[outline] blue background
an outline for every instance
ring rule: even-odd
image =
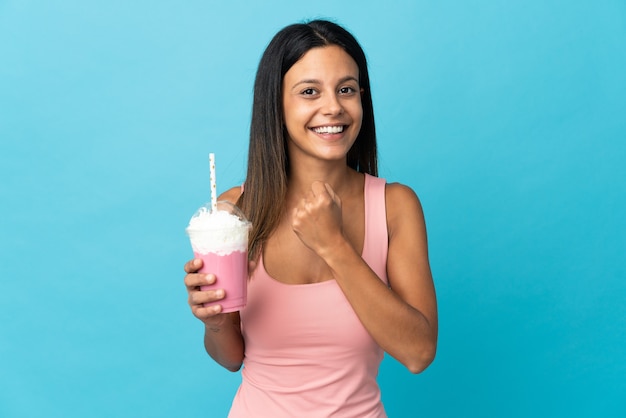
[[[384,361],[379,377],[387,410],[392,417],[626,417],[626,229],[624,219],[626,208],[626,4],[622,1],[368,1],[264,2],[160,1],[0,0],[0,417],[224,417],[241,377],[217,367],[202,350],[202,324],[188,312],[182,266],[192,255],[184,230],[189,217],[209,197],[207,153],[216,152],[219,192],[243,181],[253,80],[260,55],[274,33],[287,24],[313,17],[331,17],[355,33],[369,57],[379,140],[381,177],[413,186],[421,198],[427,219],[431,257],[440,308],[440,338],[437,359],[422,375],[412,375],[391,358]]]

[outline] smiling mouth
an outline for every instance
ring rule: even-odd
[[[340,125],[338,126],[324,126],[313,128],[312,129],[315,133],[322,134],[333,134],[342,133],[344,130],[346,126],[344,125]]]

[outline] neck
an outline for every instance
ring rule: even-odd
[[[300,160],[297,165],[292,165],[288,178],[288,195],[294,197],[298,198],[310,190],[311,184],[315,181],[327,182],[340,197],[349,187],[354,177],[357,173],[348,166],[345,161],[327,162],[316,161],[303,164]]]

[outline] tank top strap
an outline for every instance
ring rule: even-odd
[[[385,190],[386,186],[386,180],[384,179],[365,174],[364,198],[365,202],[365,240],[363,252],[363,258],[376,274],[386,283],[388,283],[386,268],[388,249],[388,234],[386,212]]]

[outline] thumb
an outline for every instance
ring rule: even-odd
[[[257,265],[258,264],[256,260],[252,260],[248,261],[248,272],[251,273],[256,269]]]
[[[331,198],[340,208],[341,206],[341,200],[337,194],[335,193],[330,184],[326,183],[324,183],[325,187]]]

